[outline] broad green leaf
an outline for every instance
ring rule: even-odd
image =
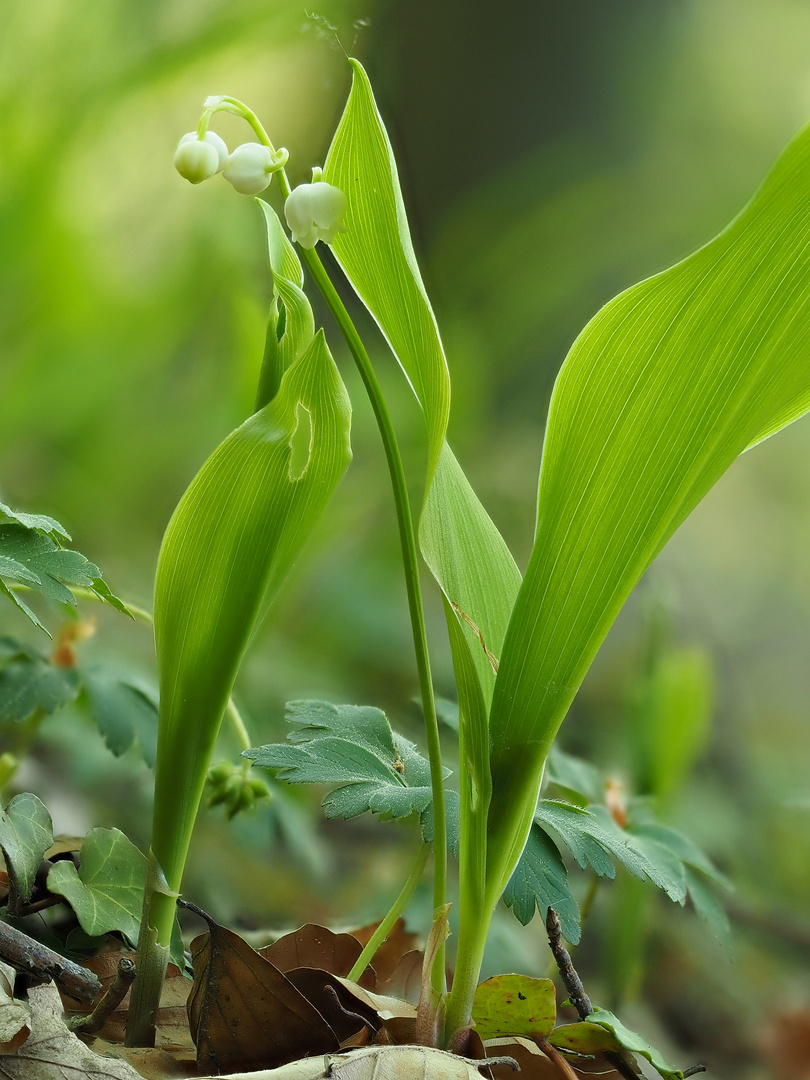
[[[601,642],[633,587],[676,529],[740,453],[804,414],[810,406],[810,183],[810,131],[805,131],[788,147],[751,203],[723,233],[685,261],[621,294],[598,313],[576,340],[559,374],[552,397],[543,451],[535,544],[504,643],[490,717],[494,789],[489,846],[493,887],[507,878],[511,869],[498,853],[525,817],[524,808],[536,798],[547,751]]]
[[[278,394],[225,440],[203,466],[178,505],[166,531],[158,562],[155,596],[155,634],[160,687],[160,707],[153,850],[172,890],[177,890],[214,743],[237,670],[262,607],[272,600],[350,461],[350,404],[321,331],[305,351],[284,373]],[[291,471],[296,433],[305,416],[309,431],[304,461]]]
[[[269,745],[245,751],[244,755],[256,765],[277,770],[277,778],[290,783],[317,783],[336,787],[322,800],[327,817],[351,818],[368,811],[395,818],[406,817],[413,813],[424,814],[432,800],[429,765],[412,744],[392,730],[384,714],[376,708],[345,705],[337,706],[318,701],[301,701],[288,704],[288,720],[295,726],[286,743]]]
[[[545,921],[548,907],[553,907],[559,917],[564,937],[574,945],[580,941],[580,916],[577,903],[568,885],[568,875],[557,848],[548,835],[539,826],[533,825],[528,840],[511,878],[503,894],[504,902],[523,925],[528,925],[538,909],[541,917]]]
[[[55,861],[48,874],[47,885],[51,892],[64,896],[72,908],[86,934],[95,937],[114,931],[121,933],[131,944],[137,941],[142,911],[147,859],[119,829],[94,828],[88,833],[81,850],[79,869],[69,860]],[[182,970],[184,966],[182,938],[175,918],[172,939],[172,959]]]
[[[32,793],[21,793],[12,799],[4,811],[0,810],[0,846],[13,887],[14,898],[17,903],[27,903],[30,898],[36,874],[45,851],[54,843],[50,814],[42,802]]]
[[[158,710],[155,698],[146,689],[129,678],[103,668],[82,668],[81,673],[83,688],[82,701],[112,753],[119,757],[135,744],[147,765],[154,767],[157,740]]]
[[[0,721],[21,722],[37,710],[48,714],[75,699],[79,689],[79,677],[75,669],[57,666],[34,650],[21,646],[9,639],[4,639],[3,644],[18,647],[6,660],[0,659]]]
[[[146,866],[146,858],[120,830],[96,828],[88,833],[81,850],[79,871],[69,859],[56,862],[49,871],[47,882],[49,890],[66,898],[76,914],[82,928],[87,934],[98,936],[114,930],[123,933],[130,942],[137,940],[140,921]]]
[[[345,232],[338,235],[330,246],[356,292],[380,326],[424,410],[428,436],[428,476],[435,472],[444,441],[450,409],[450,383],[447,365],[434,316],[414,254],[392,148],[365,72],[357,60],[351,60],[353,79],[349,99],[326,158],[322,179],[344,191],[348,204],[344,220]]]
[[[326,160],[323,178],[343,190],[347,197],[346,232],[338,235],[331,246],[350,283],[379,325],[424,411],[428,438],[428,472],[426,498],[420,526],[420,542],[425,559],[467,635],[487,706],[493,691],[494,670],[521,577],[507,546],[475,495],[445,440],[450,401],[450,385],[444,350],[414,254],[391,145],[363,68],[353,59],[353,88]]]
[[[659,1051],[652,1047],[639,1035],[629,1030],[609,1011],[596,1007],[588,1018],[588,1022],[602,1026],[613,1034],[624,1049],[632,1053],[644,1056],[665,1080],[683,1080],[683,1071],[674,1069],[669,1066]]]
[[[516,974],[504,974],[487,979],[476,988],[472,1012],[476,1032],[483,1040],[505,1036],[523,1036],[537,1040],[547,1037],[554,1027],[556,1018],[556,996],[553,982],[549,979],[538,979]]]

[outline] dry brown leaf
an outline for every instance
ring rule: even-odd
[[[537,1044],[531,1040],[519,1037],[504,1037],[486,1040],[484,1046],[488,1057],[507,1055],[516,1059],[520,1067],[519,1080],[561,1080],[560,1071],[542,1052]],[[565,1056],[576,1076],[588,1080],[622,1080],[621,1075],[602,1057],[576,1060]],[[494,1080],[514,1080],[515,1074],[508,1068],[499,1065],[490,1067]]]
[[[186,1080],[186,1078],[197,1078],[199,1074],[196,1065],[196,1056],[193,1049],[149,1048],[129,1048],[119,1044],[114,1045],[101,1040],[97,1040],[92,1044],[95,1051],[104,1055],[117,1057],[124,1060],[133,1066],[143,1080]]]
[[[29,1005],[14,998],[16,971],[11,967],[0,961],[0,1054],[11,1053],[18,1049],[27,1039],[30,1034],[31,1015]]]
[[[188,1002],[189,1024],[197,1049],[197,1062],[201,1071],[245,1070],[259,1066],[274,1067],[302,1056],[333,1052],[339,1048],[339,1039],[318,1011],[277,968],[231,931],[210,922],[210,931],[192,941],[192,957],[195,975],[194,985]]]
[[[424,954],[422,950],[412,950],[400,956],[395,966],[388,973],[384,980],[377,968],[377,959],[374,960],[374,967],[377,974],[377,992],[417,1002],[421,991],[421,983],[424,960]]]
[[[396,974],[406,956],[413,956],[419,941],[418,936],[406,931],[404,919],[400,918],[395,923],[384,942],[373,956],[372,963],[376,976],[376,988],[377,992],[406,996],[401,972]],[[365,947],[380,923],[375,922],[350,933]],[[419,975],[414,988],[414,1000],[418,999],[419,987]],[[419,953],[418,970],[421,975],[422,954]],[[408,972],[413,967],[413,959],[407,966]]]
[[[30,988],[28,996],[31,1013],[31,1030],[28,1039],[13,1053],[0,1055],[0,1077],[4,1080],[141,1080],[139,1075],[127,1062],[98,1056],[65,1027],[59,994],[54,985],[51,983]]]
[[[295,968],[318,968],[339,976],[347,975],[362,952],[360,942],[351,934],[337,934],[325,927],[310,923],[291,933],[285,935],[270,945],[257,951],[270,962],[284,974]]]
[[[162,990],[157,1018],[156,1046],[161,1047],[177,1047],[189,1049],[194,1047],[189,1030],[187,1011],[187,1001],[192,985],[191,980],[185,977],[175,965],[169,964]],[[123,956],[136,961],[136,952],[117,951],[101,954],[86,961],[85,965],[98,976],[105,992],[116,976],[119,961]],[[111,1043],[120,1043],[124,1042],[130,995],[129,990],[122,1002],[98,1032],[97,1037]],[[88,1015],[94,1006],[82,1006],[63,995],[63,1002],[67,1017]]]

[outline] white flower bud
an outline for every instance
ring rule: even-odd
[[[264,190],[271,181],[273,172],[277,170],[283,162],[268,147],[258,143],[245,143],[235,148],[228,159],[227,165],[223,171],[223,175],[234,187],[237,191],[244,194],[255,195]]]
[[[197,132],[189,132],[182,137],[174,157],[174,164],[179,174],[192,183],[197,184],[211,177],[224,168],[228,158],[228,148],[224,141],[213,132],[208,131],[202,140],[198,139]]]
[[[293,190],[285,203],[284,212],[293,240],[305,248],[313,248],[319,240],[329,243],[333,241],[338,232],[346,232],[341,223],[347,207],[346,196],[341,190],[323,181],[300,185]]]

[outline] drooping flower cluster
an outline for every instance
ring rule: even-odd
[[[208,130],[201,139],[195,131],[182,136],[174,157],[174,165],[180,175],[195,185],[220,173],[241,193],[255,195],[266,189],[271,182],[273,173],[283,167],[288,157],[287,150],[273,151],[268,147],[256,142],[242,144],[230,153],[224,141],[214,133]]]

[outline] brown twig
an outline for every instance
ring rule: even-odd
[[[705,1066],[702,1064],[697,1064],[685,1070],[683,1074],[684,1078],[690,1077],[697,1074],[702,1073],[707,1071]]]
[[[593,1006],[574,967],[569,953],[562,939],[562,932],[559,918],[553,909],[549,908],[547,912],[546,925],[550,947],[556,961],[561,978],[571,1001],[582,1021],[586,1020],[594,1011]],[[625,1080],[637,1080],[637,1075],[620,1052],[609,1051],[604,1054],[606,1059]]]
[[[89,1004],[93,1002],[102,989],[100,981],[91,971],[70,961],[0,919],[0,956],[20,972],[32,977],[38,982],[45,982],[51,979],[55,980],[67,995],[75,1000]]]
[[[545,1039],[540,1039],[536,1042],[543,1052],[557,1067],[566,1080],[578,1080],[576,1074],[571,1066],[561,1054]]]
[[[124,957],[119,960],[116,977],[108,988],[91,1013],[86,1016],[80,1016],[74,1017],[67,1021],[68,1028],[72,1031],[88,1034],[101,1030],[109,1018],[122,1002],[136,977],[136,968],[134,963],[131,959]]]

